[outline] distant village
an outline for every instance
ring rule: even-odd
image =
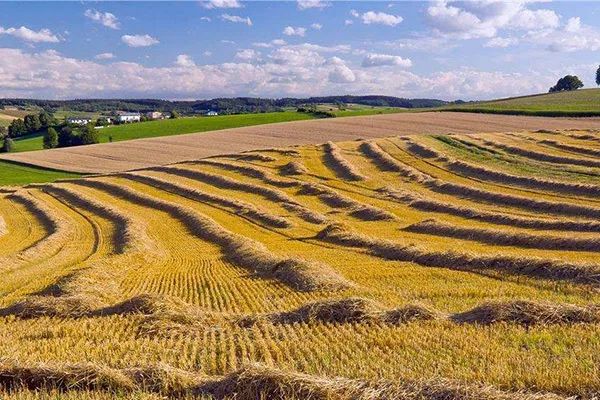
[[[141,113],[137,112],[117,111],[108,115],[103,115],[97,118],[95,122],[96,128],[101,128],[105,126],[156,120],[173,119],[179,116],[174,112],[168,112],[152,111]],[[90,124],[94,122],[93,118],[77,116],[70,116],[65,119],[66,123],[73,125],[80,125],[82,126]],[[201,115],[206,116],[218,116],[217,112],[212,110],[208,110]]]

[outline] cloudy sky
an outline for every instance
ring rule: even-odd
[[[419,2],[302,0],[281,2],[226,0],[188,2],[57,2],[0,2],[0,97],[29,97],[54,99],[127,97],[133,98],[199,99],[223,96],[297,97],[339,94],[381,94],[398,96],[472,100],[545,92],[559,77],[568,73],[579,75],[587,87],[593,87],[595,70],[600,60],[600,3],[591,2],[475,1],[443,1]]]

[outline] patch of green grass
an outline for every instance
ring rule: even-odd
[[[4,186],[23,185],[31,183],[39,183],[55,181],[59,179],[80,177],[81,174],[53,170],[30,166],[14,162],[4,161],[0,161],[0,186]]]
[[[308,114],[289,111],[290,112],[282,112],[251,114],[229,115],[210,117],[190,117],[128,124],[108,127],[99,130],[100,143],[109,142],[109,136],[114,142],[127,140],[201,132],[256,125],[310,119],[315,118]],[[17,139],[14,144],[14,152],[38,150],[43,149],[43,138],[41,134]]]
[[[600,89],[584,89],[575,91],[550,93],[528,96],[510,98],[484,102],[477,102],[466,104],[438,108],[435,110],[463,111],[488,113],[528,115],[553,116],[600,116]]]

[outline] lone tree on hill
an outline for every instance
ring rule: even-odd
[[[549,91],[550,93],[554,92],[565,91],[571,91],[576,90],[584,86],[580,79],[576,76],[572,75],[567,75],[558,80],[556,85],[550,88]]]
[[[596,72],[596,81],[597,85],[599,85],[600,87],[600,66],[599,66]]]

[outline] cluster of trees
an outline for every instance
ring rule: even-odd
[[[549,89],[550,93],[562,91],[569,91],[576,90],[584,86],[582,82],[577,76],[571,75],[566,75],[558,80],[556,84]]]
[[[97,143],[99,142],[98,132],[91,124],[84,126],[74,125],[70,125],[66,123],[60,123],[49,113],[44,111],[38,114],[31,114],[27,115],[22,119],[14,119],[6,130],[0,130],[0,138],[4,138],[1,150],[4,152],[9,152],[13,150],[14,144],[14,139],[32,134],[43,134],[43,144],[46,149],[58,147],[64,147]]]

